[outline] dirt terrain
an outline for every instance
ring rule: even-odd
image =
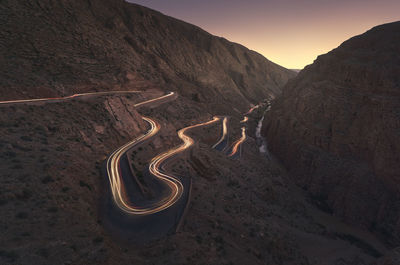
[[[211,119],[214,115],[229,116],[229,146],[241,136],[243,114],[256,104],[279,96],[285,83],[296,74],[271,62],[262,56],[242,46],[211,35],[199,28],[146,8],[116,0],[53,1],[49,0],[17,1],[5,0],[0,2],[0,41],[2,61],[0,75],[0,100],[62,96],[91,91],[140,90],[146,93],[97,96],[47,103],[0,105],[0,264],[249,264],[372,265],[383,255],[379,263],[388,265],[396,261],[396,251],[388,252],[388,243],[365,229],[344,224],[335,216],[320,210],[308,193],[295,185],[291,176],[277,159],[260,154],[254,131],[266,107],[258,108],[249,116],[247,137],[240,158],[230,158],[223,152],[210,148],[221,137],[221,123],[191,131],[195,146],[164,167],[168,171],[192,178],[192,192],[189,206],[178,232],[145,244],[134,244],[122,236],[114,234],[104,222],[102,204],[109,183],[101,168],[102,163],[114,150],[148,130],[142,116],[155,118],[163,128],[154,139],[132,151],[132,160],[137,170],[144,170],[153,157],[181,143],[177,135],[179,129]],[[175,100],[136,109],[134,104],[170,91],[178,92]]]
[[[225,153],[210,148],[220,137],[221,124],[192,131],[190,135],[198,142],[188,154],[168,165],[167,170],[192,177],[193,183],[192,197],[188,212],[179,232],[143,246],[133,245],[122,238],[114,236],[102,223],[101,202],[107,180],[100,172],[100,164],[111,151],[147,129],[133,105],[144,98],[119,95],[48,104],[1,107],[2,161],[1,165],[2,177],[1,208],[2,218],[1,260],[7,264],[123,264],[127,263],[150,264],[244,264],[250,262],[256,264],[320,264],[321,257],[316,257],[316,251],[334,252],[328,259],[335,261],[342,259],[353,265],[355,260],[370,262],[387,250],[372,236],[350,228],[316,210],[297,187],[293,185],[282,167],[259,154],[254,136],[250,135],[244,145],[241,159],[229,159]],[[213,114],[205,113],[200,116],[195,112],[181,115],[183,109],[188,108],[188,101],[178,98],[173,105],[167,103],[149,108],[142,107],[139,114],[155,118],[165,129],[152,141],[135,152],[142,161],[136,161],[138,167],[143,166],[156,154],[179,144],[176,129],[210,119]],[[232,132],[240,132],[240,119],[231,119],[230,126]],[[256,120],[261,116],[261,110],[249,119]]]

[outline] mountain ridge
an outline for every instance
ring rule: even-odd
[[[221,102],[227,101],[236,105],[243,110],[251,103],[255,103],[261,98],[274,97],[280,93],[280,87],[290,78],[296,76],[292,72],[268,60],[260,54],[250,50],[239,44],[232,43],[223,38],[214,36],[198,27],[139,5],[121,1],[89,0],[78,2],[37,0],[30,3],[6,1],[1,6],[0,12],[6,14],[3,26],[4,42],[0,43],[5,61],[0,78],[2,81],[3,99],[9,99],[44,96],[56,96],[96,90],[141,89],[156,87],[166,91],[175,90],[184,96],[198,99],[213,98]]]
[[[349,222],[373,231],[395,245],[400,241],[399,209],[396,203],[400,201],[398,194],[400,188],[399,145],[396,139],[400,129],[399,119],[400,63],[400,21],[374,27],[365,33],[347,40],[337,48],[326,54],[320,56],[313,64],[308,66],[286,85],[282,94],[273,105],[271,111],[267,113],[264,122],[264,134],[267,138],[271,149],[297,177],[296,181],[321,203],[326,204],[334,214]]]

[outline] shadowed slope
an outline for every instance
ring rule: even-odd
[[[400,145],[398,140],[400,133],[400,21],[376,27],[362,35],[352,38],[330,53],[321,56],[311,65],[307,67],[293,80],[287,84],[282,95],[267,114],[264,121],[264,131],[269,143],[269,147],[293,172],[297,177],[298,182],[331,211],[351,223],[362,226],[378,233],[391,242],[400,242],[400,210],[399,206],[400,176]]]

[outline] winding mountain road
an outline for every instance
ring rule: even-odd
[[[243,120],[240,121],[240,123],[246,123],[248,121],[248,117],[246,116],[244,116]]]
[[[246,132],[246,127],[244,126],[240,129],[242,130],[242,134],[240,138],[233,143],[231,149],[229,153],[228,151],[228,157],[237,158],[235,157],[241,156],[242,144],[246,141],[247,137]],[[247,123],[249,119],[247,115],[251,114],[253,111],[261,106],[261,103],[250,108],[244,115],[243,120],[240,121],[240,123]]]
[[[228,157],[235,157],[233,156],[237,155],[241,156],[241,148],[242,144],[246,139],[246,127],[243,127],[241,128],[242,132],[242,136],[238,140],[233,143],[231,151],[228,155]]]
[[[144,91],[107,91],[105,92],[94,92],[75,94],[68,96],[63,97],[45,98],[30,99],[16,100],[0,101],[0,105],[15,104],[38,103],[43,102],[58,102],[66,100],[68,100],[81,97],[98,96],[104,95],[125,94],[134,94],[141,93]]]
[[[251,114],[254,110],[260,107],[260,105],[257,105],[253,106],[253,107],[249,109],[249,111],[244,114],[246,115]]]
[[[150,128],[145,134],[140,136],[117,149],[110,155],[107,161],[107,172],[110,184],[112,194],[115,204],[123,211],[129,214],[136,215],[148,215],[162,211],[173,205],[181,196],[183,192],[183,186],[178,178],[163,172],[161,168],[163,163],[170,158],[186,150],[194,144],[194,140],[185,134],[186,131],[197,127],[204,126],[214,123],[220,120],[220,118],[216,117],[209,121],[186,127],[178,131],[178,136],[184,142],[176,148],[173,148],[153,158],[149,165],[149,172],[167,185],[170,190],[169,196],[160,200],[153,205],[147,206],[136,206],[130,203],[124,193],[125,191],[123,181],[121,174],[121,167],[120,162],[123,155],[131,148],[155,135],[160,129],[160,125],[150,118],[146,117],[142,118],[149,123]],[[168,94],[168,95],[137,104],[137,105],[141,106],[148,103],[154,102],[173,94]]]
[[[183,128],[177,132],[178,136],[182,141],[180,145],[164,152],[154,157],[149,164],[148,168],[148,172],[165,185],[161,185],[162,191],[157,199],[150,202],[133,203],[128,195],[131,189],[124,184],[125,180],[135,174],[129,166],[129,159],[127,159],[127,152],[131,149],[156,135],[160,131],[161,127],[156,121],[148,117],[141,117],[150,126],[147,132],[132,140],[115,150],[108,158],[105,166],[111,194],[110,199],[113,205],[128,216],[142,216],[142,218],[134,219],[133,224],[137,224],[137,229],[134,233],[141,231],[146,235],[153,236],[164,233],[177,223],[175,216],[182,216],[184,207],[188,198],[188,191],[184,188],[190,186],[190,181],[183,184],[179,177],[167,173],[162,170],[164,164],[170,159],[182,153],[194,144],[194,140],[186,134],[188,130],[212,124],[222,120],[222,132],[221,137],[217,143],[212,147],[218,150],[222,151],[226,149],[228,144],[228,117],[215,117],[210,120]],[[77,98],[107,95],[139,93],[144,91],[108,91],[106,92],[95,92],[76,94],[64,97],[28,99],[18,100],[0,101],[0,105],[60,102]],[[141,102],[135,104],[134,107],[138,108],[166,102],[177,97],[176,93],[170,91],[168,94]],[[229,157],[236,157],[240,152],[242,143],[246,140],[246,127],[242,127],[242,137],[233,143]],[[116,223],[132,222],[132,220],[118,219]],[[244,115],[243,123],[248,122],[248,117]],[[247,114],[249,114],[258,106],[254,106]],[[184,195],[185,198],[184,203],[180,198]],[[174,206],[170,211],[163,211]],[[112,211],[108,213],[116,213]]]
[[[219,151],[223,151],[226,147],[228,142],[228,125],[227,127],[228,120],[225,116],[222,122],[222,132],[221,137],[217,143],[211,147]]]

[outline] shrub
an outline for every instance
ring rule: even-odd
[[[20,219],[27,219],[28,217],[28,213],[24,212],[20,212],[16,214],[16,217]]]
[[[2,257],[6,259],[11,262],[15,262],[18,258],[19,256],[16,252],[12,250],[13,251],[4,250],[0,250],[0,257]]]
[[[0,206],[7,204],[9,202],[4,198],[0,198]]]
[[[57,212],[58,210],[58,208],[56,207],[49,207],[47,210],[48,212],[53,213]]]
[[[39,249],[36,251],[36,254],[42,257],[47,258],[48,258],[50,254],[48,250],[49,249],[43,248]]]
[[[97,237],[93,239],[93,243],[95,244],[99,244],[103,242],[103,238],[101,237]]]
[[[32,140],[33,139],[29,136],[21,136],[20,139],[24,141],[28,141],[31,142]]]
[[[17,164],[13,166],[12,169],[22,169],[23,168],[21,164]]]
[[[16,157],[16,153],[12,151],[7,151],[3,153],[5,154],[4,155],[8,157]]]
[[[58,146],[56,149],[56,151],[62,152],[66,150],[61,146]]]
[[[50,176],[44,176],[46,177],[42,178],[41,182],[44,184],[47,184],[51,182],[54,182],[54,179]]]
[[[82,187],[86,187],[90,190],[92,190],[91,186],[87,183],[82,180],[80,180],[79,185]]]
[[[198,244],[202,244],[202,240],[203,241],[201,236],[200,235],[196,235],[196,240]]]
[[[23,193],[16,194],[17,199],[26,201],[27,200],[32,197],[32,193],[29,189],[25,189],[21,192]]]

